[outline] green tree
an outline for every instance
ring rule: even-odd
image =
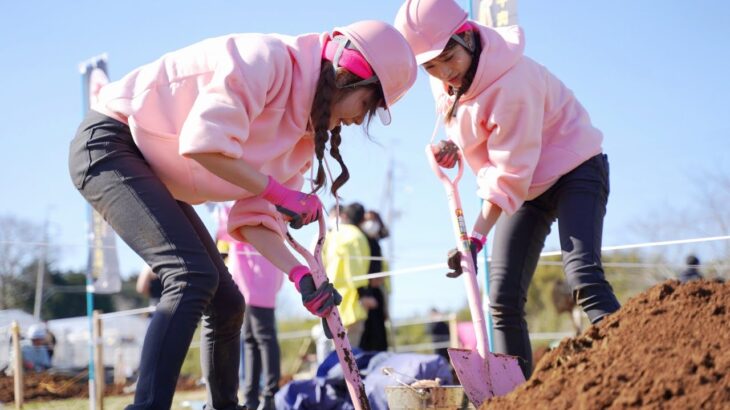
[[[559,280],[565,280],[562,263],[560,256],[549,256],[541,259],[539,263],[529,289],[526,310],[529,327],[531,332],[543,332],[572,331],[571,319],[569,315],[559,314],[553,302],[552,294],[555,283]],[[665,263],[661,255],[642,256],[638,251],[607,253],[602,258],[605,276],[620,302],[624,303],[631,297],[641,292],[651,286],[666,279],[668,274],[658,269]]]
[[[18,306],[24,299],[33,298],[32,294],[28,295],[26,280],[20,276],[24,266],[28,265],[34,259],[38,257],[38,245],[42,240],[43,234],[40,226],[29,221],[18,218],[11,215],[0,215],[0,309],[6,309]]]
[[[80,316],[86,315],[86,298],[85,289],[86,279],[84,273],[71,271],[67,272],[60,272],[53,270],[51,266],[46,265],[45,272],[47,272],[43,294],[44,295],[41,310],[41,317],[46,320]],[[18,287],[25,294],[30,296],[23,299],[18,307],[29,312],[33,311],[35,287],[36,287],[35,278],[38,268],[38,261],[34,260],[22,270],[20,277],[26,279]],[[102,295],[94,294],[94,309],[104,312],[110,312],[116,310],[111,295]]]

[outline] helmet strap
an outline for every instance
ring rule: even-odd
[[[452,33],[451,38],[452,39],[467,50],[473,55],[475,54],[476,48],[474,42],[470,45],[466,42],[464,38],[457,34],[453,34]]]

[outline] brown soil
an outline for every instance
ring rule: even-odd
[[[86,378],[86,371],[76,377],[45,373],[26,373],[24,376],[24,401],[36,400],[40,401],[61,399],[68,398],[75,398],[88,397],[88,386]],[[0,403],[10,403],[14,402],[14,377],[0,376]],[[181,376],[178,380],[176,390],[193,390],[201,388],[196,383],[195,379],[188,377]],[[105,395],[124,395],[123,386],[106,385],[105,388]]]
[[[536,366],[533,377],[509,395],[488,401],[481,409],[504,409],[554,408],[567,409],[644,408],[711,409],[730,408],[730,285],[714,282],[700,281],[681,284],[674,280],[657,285],[627,302],[621,310],[577,337],[562,341],[558,347],[546,353]]]
[[[30,373],[26,372],[24,376],[24,397],[26,401],[31,400],[50,400],[62,398],[88,396],[88,388],[84,381],[71,377],[59,375],[54,375],[42,373]],[[10,403],[14,401],[14,381],[13,377],[2,376],[0,379],[0,402]]]

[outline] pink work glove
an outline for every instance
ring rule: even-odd
[[[438,142],[440,143],[430,145],[433,152],[438,165],[444,168],[453,168],[459,158],[458,152],[458,148],[455,143],[449,140],[442,140]]]
[[[275,205],[278,211],[288,217],[292,228],[297,229],[318,219],[322,208],[322,204],[317,196],[313,194],[307,194],[285,188],[270,176],[268,178],[268,184],[260,196]]]
[[[319,317],[324,318],[329,315],[334,306],[338,305],[342,302],[342,298],[330,282],[326,281],[317,288],[315,285],[309,268],[303,265],[300,265],[293,268],[288,274],[289,280],[293,282],[301,295],[303,304],[309,312]]]

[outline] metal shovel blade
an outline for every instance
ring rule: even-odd
[[[475,350],[449,348],[448,353],[459,380],[469,400],[477,407],[491,397],[504,395],[510,392],[525,381],[524,376],[520,368],[516,357],[502,354],[487,353],[485,359]]]

